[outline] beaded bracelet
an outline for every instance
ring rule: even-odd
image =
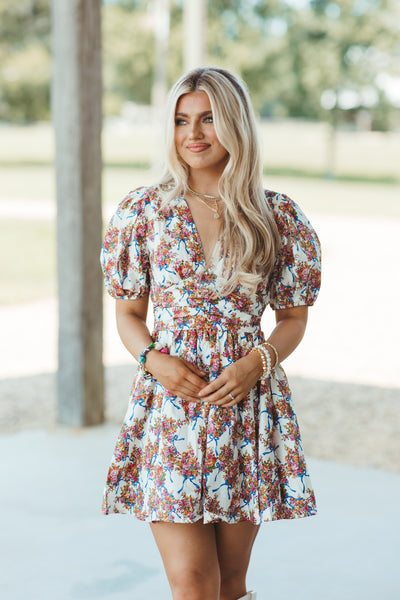
[[[147,355],[150,351],[151,350],[155,348],[155,343],[153,342],[146,346],[145,348],[139,356],[138,358],[138,362],[142,372],[142,376],[146,379],[150,379],[152,377],[151,373],[146,370],[145,367],[146,357]]]
[[[162,345],[160,342],[156,342],[154,348],[164,354],[168,354],[168,349],[163,346]]]
[[[264,380],[269,377],[270,377],[272,370],[272,361],[271,356],[266,348],[262,345],[260,345],[259,348],[263,353],[265,357],[267,365],[267,369],[266,373],[262,375],[262,380]]]
[[[164,354],[168,354],[167,348],[163,347],[160,342],[156,342],[148,345],[141,353],[138,358],[139,365],[142,372],[142,376],[146,379],[150,379],[152,376],[150,372],[146,370],[145,365],[147,353],[152,349],[155,349],[159,351]]]
[[[138,359],[139,364],[144,365],[145,363],[147,354],[155,347],[155,343],[153,342],[146,346],[145,348],[139,356]]]
[[[274,353],[275,357],[275,362],[273,366],[274,370],[279,364],[279,356],[277,350],[273,345],[268,342],[264,342],[261,346],[263,347],[266,346],[270,347]]]
[[[146,357],[148,353],[151,349],[155,349],[159,351],[164,354],[168,354],[168,350],[159,342],[155,342],[148,345],[138,357],[138,361],[140,364],[144,364],[146,360]]]
[[[256,347],[253,347],[250,353],[252,352],[256,352],[258,353],[260,357],[262,362],[263,370],[262,374],[260,378],[262,380],[266,379],[270,374],[271,368],[271,359],[269,356],[269,364],[268,362],[267,355],[268,353],[263,351],[262,347],[258,346],[254,346]]]

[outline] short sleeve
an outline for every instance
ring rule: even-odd
[[[281,309],[304,305],[313,305],[318,295],[321,282],[321,252],[320,245],[317,235],[308,219],[298,206],[289,198],[282,194],[267,192],[266,196],[271,206],[278,228],[281,240],[281,244],[269,282],[270,305],[274,309]]]
[[[106,231],[100,257],[106,288],[112,297],[122,299],[136,299],[147,293],[149,289],[149,260],[146,246],[147,228],[147,222],[145,212],[147,188],[140,188],[127,195],[118,207],[109,224]]]

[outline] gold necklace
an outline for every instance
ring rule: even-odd
[[[218,197],[205,194],[202,194],[191,189],[189,185],[187,185],[189,192],[211,210],[214,212],[214,217],[215,219],[219,219],[221,215],[220,214],[218,210],[218,205],[217,203],[219,198]],[[214,201],[215,205],[215,208],[214,208],[208,204],[205,200],[210,200]]]

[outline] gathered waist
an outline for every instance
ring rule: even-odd
[[[206,332],[212,330],[239,331],[258,336],[260,331],[260,317],[237,311],[233,311],[229,314],[223,314],[218,309],[210,310],[192,309],[177,307],[155,307],[154,312],[154,331],[169,330],[190,330],[197,329]]]

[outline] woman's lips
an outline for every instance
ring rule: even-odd
[[[205,150],[209,148],[211,146],[208,144],[202,143],[198,143],[196,144],[191,144],[187,146],[188,149],[193,152],[200,152]]]

